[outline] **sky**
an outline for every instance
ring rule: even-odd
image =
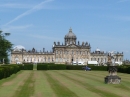
[[[69,31],[69,30],[71,26],[73,32],[77,37],[77,41],[90,43],[91,47],[91,52],[95,51],[97,48],[105,52],[113,51],[118,52],[123,52],[124,54],[124,59],[129,59],[130,61],[130,44],[129,46],[130,38],[130,0],[0,0],[0,30],[2,30],[4,34],[5,33],[11,33],[11,35],[7,37],[6,38],[14,44],[13,46],[21,45],[25,47],[27,51],[28,50],[31,50],[33,47],[38,51],[42,50],[44,47],[46,51],[48,51],[52,50],[52,46],[55,40],[55,42],[65,43],[64,42],[64,37]]]

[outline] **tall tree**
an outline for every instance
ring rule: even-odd
[[[2,31],[0,31],[0,63],[3,63],[4,60],[4,63],[9,63],[9,57],[8,59],[9,53],[9,51],[10,53],[12,49],[12,45],[13,45],[10,41],[6,39],[7,38],[5,37],[10,35],[10,33],[2,33]]]

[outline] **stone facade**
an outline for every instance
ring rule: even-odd
[[[79,40],[78,42],[76,41],[77,39],[76,35],[73,33],[71,28],[70,28],[68,33],[64,38],[64,44],[60,44],[60,42],[54,42],[52,50],[52,52],[45,52],[45,50],[38,52],[33,48],[31,51],[27,51],[23,48],[17,48],[19,47],[14,48],[14,49],[11,53],[11,62],[12,64],[16,64],[18,62],[23,63],[31,63],[29,62],[36,63],[48,63],[65,64],[70,64],[74,62],[84,62],[84,64],[87,64],[88,61],[98,61],[99,63],[100,64],[107,63],[108,57],[108,53],[104,53],[102,50],[101,52],[98,48],[95,52],[91,52],[91,47],[89,43],[87,42],[83,42],[80,44]],[[116,53],[115,56],[116,60],[122,62],[123,60],[123,53]]]

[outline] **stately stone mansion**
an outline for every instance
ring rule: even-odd
[[[26,49],[22,46],[18,46],[14,47],[14,48],[11,53],[11,62],[12,64],[16,64],[17,62],[24,63],[47,63],[64,64],[72,64],[74,62],[84,62],[84,64],[87,64],[89,60],[90,61],[96,61],[100,64],[105,63],[108,61],[108,53],[104,52],[105,51],[100,51],[100,49],[97,49],[93,52],[91,52],[91,47],[89,43],[88,42],[84,42],[80,43],[77,39],[76,35],[73,33],[71,28],[70,28],[68,33],[65,35],[64,39],[64,43],[61,44],[60,42],[54,42],[53,47],[51,52],[45,51],[44,47],[43,50],[43,51],[38,52],[34,47],[32,50],[26,51]],[[123,53],[116,52],[114,56],[115,57],[115,61],[120,62],[124,61],[123,60]]]

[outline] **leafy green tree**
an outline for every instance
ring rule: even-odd
[[[13,45],[10,41],[5,38],[5,37],[10,35],[10,33],[2,33],[2,31],[0,31],[0,63],[3,63],[4,60],[4,63],[9,63],[9,57],[8,59],[9,53],[9,51],[10,53],[12,49],[12,45]]]

